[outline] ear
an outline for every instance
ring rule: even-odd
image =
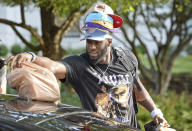
[[[107,39],[108,43],[107,44],[109,48],[112,44],[112,39]]]

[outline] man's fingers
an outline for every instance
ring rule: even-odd
[[[156,125],[159,125],[160,124],[157,118],[155,118],[154,121]]]
[[[13,69],[14,64],[17,59],[18,56],[17,55],[13,57],[10,61],[10,66],[9,64],[10,70],[14,70]]]
[[[14,56],[10,56],[5,62],[5,64],[7,64],[12,60]]]
[[[9,67],[11,71],[11,69],[10,64],[15,56],[11,56],[6,60],[5,64],[8,65],[9,63]]]
[[[154,121],[158,129],[161,131],[160,129],[162,128],[166,128],[170,126],[169,125],[165,119],[164,117],[157,115],[154,119]]]
[[[16,62],[17,62],[16,65],[17,67],[21,67],[21,62],[24,62],[24,58],[22,57],[20,56],[22,55],[18,55]]]
[[[15,63],[16,65],[16,67],[21,67],[21,63],[24,62],[31,62],[31,58],[32,56],[31,55],[26,53],[21,53],[23,54],[19,54],[15,56],[12,56],[7,59],[5,63],[8,64],[9,64],[10,71],[11,69],[12,71]]]

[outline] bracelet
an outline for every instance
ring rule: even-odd
[[[157,115],[159,115],[163,117],[163,114],[160,109],[155,108],[155,110],[154,108],[151,112],[152,119],[153,118]]]
[[[32,55],[31,63],[32,62],[34,62],[36,58],[36,54],[32,52],[24,52]]]

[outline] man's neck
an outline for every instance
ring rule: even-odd
[[[108,49],[106,54],[103,58],[98,64],[109,64],[111,60],[112,57],[111,54],[112,56],[111,52],[111,48]]]

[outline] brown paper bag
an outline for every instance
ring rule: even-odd
[[[37,65],[33,63],[22,63],[22,68],[14,68],[14,70],[8,73],[7,78],[9,84],[12,88],[16,88],[17,91],[20,97],[28,98],[34,100],[44,101],[55,102],[59,100],[60,98],[60,91],[59,86],[57,82],[56,78],[52,72],[45,68]]]

